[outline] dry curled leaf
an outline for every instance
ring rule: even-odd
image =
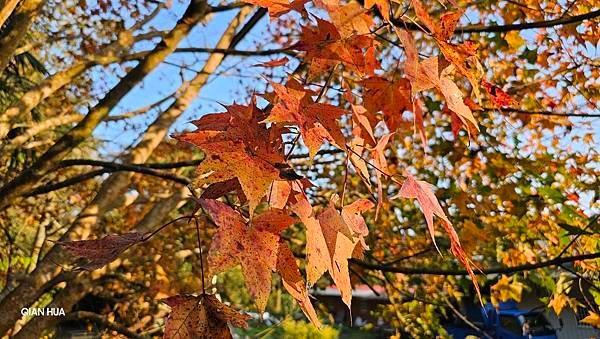
[[[443,226],[451,241],[451,251],[465,268],[472,279],[475,289],[480,300],[482,300],[478,284],[470,262],[460,243],[457,233],[446,215],[433,191],[433,186],[425,181],[416,180],[412,175],[408,173],[407,178],[397,195],[391,198],[392,199],[399,197],[412,199],[416,199],[422,212],[425,216],[426,221],[434,245],[439,252],[435,239],[435,230],[433,221],[433,217],[436,216],[441,219]]]
[[[108,235],[100,239],[75,241],[58,242],[65,250],[73,255],[87,259],[87,263],[81,266],[82,269],[93,270],[100,268],[115,260],[123,252],[130,247],[144,240],[145,234],[136,232],[119,235]]]
[[[234,309],[220,302],[214,295],[203,294],[199,296],[187,295],[179,295],[167,298],[163,301],[171,308],[171,312],[166,320],[164,334],[165,339],[233,338],[227,324],[237,327],[247,328],[246,320],[250,319],[250,315],[240,314]]]

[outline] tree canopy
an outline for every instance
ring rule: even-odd
[[[565,308],[585,309],[585,322],[600,328],[599,123],[600,73],[600,9],[594,1],[325,0],[161,1],[108,1],[0,0],[0,288],[0,335],[30,338],[58,332],[62,321],[90,323],[108,336],[179,338],[230,337],[230,326],[238,327],[241,335],[256,336],[255,327],[266,326],[265,331],[313,331],[324,337],[337,335],[336,324],[326,305],[314,299],[325,288],[334,289],[351,312],[353,291],[362,286],[387,300],[368,312],[398,336],[429,337],[446,334],[440,322],[449,315],[464,317],[456,307],[461,301],[496,304],[531,292],[558,315]],[[22,316],[17,310],[30,307],[57,307],[67,311],[66,318]],[[267,311],[282,321],[269,327],[252,318]],[[315,328],[305,329],[295,321],[302,319]],[[577,288],[586,297],[581,301],[572,296]],[[362,327],[367,332],[378,325],[375,321]]]

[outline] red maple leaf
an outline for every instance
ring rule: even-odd
[[[492,102],[496,108],[500,108],[505,107],[509,107],[517,103],[516,101],[499,87],[486,81],[487,80],[482,80],[482,85],[490,97]]]
[[[261,110],[256,107],[254,101],[249,105],[242,105],[234,104],[226,107],[227,112],[208,114],[193,123],[198,127],[196,131],[185,133],[175,136],[178,140],[188,142],[201,148],[206,154],[205,160],[199,165],[198,170],[200,177],[198,184],[216,185],[225,187],[208,186],[214,191],[230,191],[236,187],[231,181],[237,179],[244,196],[248,200],[251,214],[267,193],[273,181],[282,179],[280,169],[285,168],[285,160],[283,154],[283,146],[280,127],[274,125],[267,127],[262,121],[266,116]]]
[[[327,104],[315,103],[309,92],[290,88],[271,82],[278,100],[272,110],[266,121],[282,124],[290,124],[298,126],[304,142],[309,149],[310,157],[313,158],[325,140],[339,148],[345,149],[345,138],[340,129],[337,122],[346,111],[335,106]]]
[[[240,264],[245,278],[245,283],[257,306],[260,311],[264,310],[266,305],[271,286],[271,272],[276,269],[278,243],[280,238],[280,232],[294,222],[294,218],[278,210],[270,210],[254,217],[250,225],[240,214],[224,203],[214,200],[201,199],[200,202],[203,208],[210,216],[214,222],[219,228],[212,240],[208,256],[209,269],[214,275]]]

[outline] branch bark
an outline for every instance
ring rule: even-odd
[[[4,72],[20,42],[26,34],[33,21],[45,3],[45,0],[23,0],[19,5],[17,9],[12,13],[12,17],[9,25],[0,37],[0,75]],[[10,6],[12,2],[11,0],[7,5]]]
[[[4,0],[0,2],[0,27],[2,27],[6,21],[10,16],[13,12],[16,6],[19,2],[19,0]]]
[[[551,266],[555,266],[567,263],[578,261],[600,258],[600,252],[594,253],[565,257],[561,257],[536,263],[510,267],[494,267],[480,270],[482,274],[506,274],[537,269]],[[389,265],[382,265],[367,263],[359,260],[351,259],[350,262],[361,267],[366,269],[377,270],[385,272],[408,274],[433,275],[448,276],[464,276],[468,275],[468,271],[459,269],[453,270],[448,270],[432,268],[422,268],[400,267]]]
[[[570,17],[564,17],[556,19],[544,21],[540,21],[528,23],[522,23],[502,25],[470,25],[456,28],[453,34],[476,33],[484,33],[503,32],[518,31],[539,28],[545,28],[571,24],[593,19],[600,17],[600,10],[596,10],[588,13]],[[411,22],[402,20],[401,18],[393,18],[392,22],[400,27],[404,27],[411,30],[417,30],[422,31],[424,27]]]
[[[12,181],[0,189],[0,207],[5,207],[21,195],[31,189],[36,182],[48,171],[53,169],[71,149],[87,138],[98,124],[123,97],[150,72],[156,67],[176,48],[178,44],[205,15],[208,8],[206,1],[194,0],[174,28],[156,47],[153,52],[142,61],[119,82],[80,123],[52,146],[38,161]],[[6,315],[0,319],[0,334],[6,333],[18,318],[20,314],[13,311],[32,304],[40,295],[39,289],[61,270],[56,264],[63,262],[66,254],[55,245],[39,264],[37,268],[16,288],[4,298],[0,304],[0,313]],[[86,239],[101,214],[110,208],[114,200],[128,185],[130,173],[116,173],[107,179],[94,199],[80,214],[74,223],[61,239]],[[135,162],[144,162],[166,134],[170,125],[180,114],[160,114],[154,123],[149,127],[140,143],[130,157]]]
[[[585,118],[596,118],[600,117],[600,112],[599,114],[589,113],[591,114],[570,113],[566,113],[546,111],[531,111],[519,109],[511,108],[501,108],[500,111],[508,113],[513,113],[531,115],[554,116],[572,117]],[[499,110],[494,108],[485,108],[485,110],[490,111]]]

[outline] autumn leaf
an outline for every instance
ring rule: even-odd
[[[425,133],[424,122],[423,112],[422,105],[423,105],[421,101],[417,99],[413,99],[414,128],[414,133],[418,133],[420,137],[423,144],[423,148],[427,146],[427,138]]]
[[[364,5],[365,8],[368,9],[372,8],[375,5],[383,17],[386,21],[389,21],[390,17],[390,7],[389,0],[365,0]]]
[[[370,34],[352,34],[348,36],[343,36],[333,23],[322,19],[316,18],[317,27],[303,26],[300,41],[294,45],[294,49],[307,52],[303,59],[310,65],[309,69],[308,80],[314,79],[321,74],[329,72],[332,68],[341,63],[353,71],[357,72],[360,75],[373,75],[375,70],[379,65],[375,57],[375,42],[373,38]]]
[[[401,42],[404,49],[406,55],[406,59],[404,65],[404,72],[407,79],[413,84],[417,82],[419,73],[419,57],[417,49],[415,45],[414,38],[412,34],[406,30],[394,27],[394,29]]]
[[[289,62],[289,59],[287,57],[283,57],[283,58],[271,60],[266,62],[255,64],[251,66],[256,67],[266,67],[268,68],[273,67],[277,67],[285,65]]]
[[[371,177],[369,172],[367,163],[365,159],[362,155],[365,150],[365,140],[360,137],[355,136],[350,143],[349,147],[350,151],[348,155],[350,161],[356,172],[359,176],[370,192],[371,190]]]
[[[315,0],[314,3],[328,12],[332,22],[340,34],[342,38],[347,38],[353,35],[367,35],[371,33],[371,28],[374,24],[373,18],[367,14],[364,8],[357,2],[350,2],[346,4],[340,4],[340,2],[336,0]]]
[[[340,198],[335,195],[331,198],[329,206],[322,211],[317,217],[319,224],[321,233],[325,241],[331,262],[330,268],[329,272],[335,284],[340,291],[342,299],[347,306],[350,307],[352,296],[352,288],[349,275],[348,266],[348,259],[351,258],[355,248],[359,242],[365,243],[363,237],[368,234],[368,230],[360,213],[370,208],[374,205],[368,200],[360,200],[355,202],[340,213],[334,206]]]
[[[374,114],[370,112],[362,106],[358,105],[351,105],[352,116],[353,130],[353,135],[361,138],[367,142],[368,144],[373,146],[377,143],[374,135],[374,129],[378,122]]]
[[[358,199],[350,204],[343,207],[341,213],[343,219],[345,223],[353,232],[353,238],[357,235],[364,237],[368,235],[369,231],[364,219],[362,216],[362,213],[374,207],[373,202],[367,199]]]
[[[562,309],[566,306],[568,302],[568,298],[566,295],[562,294],[554,294],[553,297],[548,304],[548,306],[553,308],[554,312],[558,315],[562,312]]]
[[[399,197],[411,199],[416,199],[422,212],[425,216],[426,221],[432,241],[439,253],[441,253],[435,241],[435,230],[433,222],[434,215],[440,218],[443,226],[450,239],[451,245],[451,252],[461,263],[465,268],[472,279],[476,291],[479,297],[480,301],[482,300],[476,277],[473,271],[469,261],[460,243],[457,233],[446,215],[433,191],[433,186],[425,181],[416,180],[410,173],[406,173],[407,178],[403,184],[398,194],[390,199],[395,199]]]
[[[76,256],[87,259],[89,262],[80,267],[86,270],[94,270],[102,267],[113,261],[128,248],[144,240],[145,234],[136,232],[119,235],[108,235],[100,239],[74,241],[56,242],[60,245],[69,253]]]
[[[245,203],[246,199],[238,179],[237,178],[233,178],[222,182],[217,182],[210,185],[204,189],[200,197],[206,199],[217,199],[232,191],[236,191],[240,200]]]
[[[306,273],[309,286],[311,286],[326,272],[332,270],[331,265],[331,256],[319,222],[307,197],[303,189],[297,182],[292,182],[292,201],[290,207],[293,212],[298,216],[306,228]]]
[[[481,102],[479,87],[479,82],[483,74],[483,69],[476,55],[478,44],[471,41],[466,41],[458,45],[448,42],[448,40],[452,35],[460,18],[464,14],[464,10],[445,13],[440,19],[440,24],[436,23],[427,12],[420,0],[411,0],[415,13],[419,19],[433,35],[445,59],[451,62],[461,74],[467,78],[471,84],[476,98]]]
[[[595,328],[600,328],[600,316],[599,314],[592,311],[589,311],[589,314],[583,319],[580,321],[583,323],[589,324]]]
[[[295,11],[300,13],[304,16],[308,16],[304,7],[306,3],[310,2],[310,0],[295,0],[290,2],[287,0],[243,0],[244,2],[256,5],[262,7],[267,8],[269,15],[271,19],[279,18],[281,16],[290,12],[291,11]]]
[[[357,245],[367,249],[363,238],[369,233],[361,213],[373,207],[373,203],[365,199],[358,200],[339,211],[334,206],[339,200],[336,194],[331,198],[329,206],[316,216],[305,194],[299,185],[293,184],[293,196],[294,202],[291,206],[292,211],[297,214],[305,226],[307,235],[306,246],[307,261],[306,266],[307,278],[309,285],[313,284],[327,271],[340,291],[344,303],[350,307],[352,296],[352,287],[350,281],[348,267],[348,259],[352,257]]]
[[[227,338],[232,338],[228,325],[229,324],[236,327],[247,328],[246,320],[250,319],[250,315],[240,314],[234,309],[221,303],[214,295],[203,294],[199,296],[187,295],[179,295],[167,298],[163,301],[171,308],[171,312],[166,320],[164,334],[165,339]]]
[[[517,281],[515,277],[511,278],[503,274],[499,281],[491,287],[491,301],[493,305],[497,307],[500,303],[509,300],[521,301],[522,292],[524,288],[524,284],[518,281]]]
[[[438,27],[436,31],[437,38],[440,40],[446,41],[450,39],[454,33],[456,29],[457,24],[459,20],[463,15],[466,10],[462,9],[455,12],[448,12],[444,14],[440,17],[440,22]]]
[[[490,97],[491,100],[495,107],[501,108],[504,107],[509,107],[515,104],[517,102],[499,87],[484,80],[482,80],[482,85]]]
[[[517,50],[521,47],[526,44],[526,41],[523,39],[518,31],[510,31],[505,35],[504,40],[506,41],[510,48],[513,52]]]
[[[262,312],[266,305],[271,286],[271,271],[276,270],[277,252],[279,237],[279,232],[294,222],[294,218],[290,217],[278,210],[271,210],[254,217],[250,225],[240,214],[224,203],[214,200],[201,199],[200,202],[203,208],[210,216],[214,222],[219,228],[212,240],[208,255],[209,270],[213,274],[217,274],[240,264],[245,278],[246,285],[258,308]]]
[[[411,4],[413,5],[413,8],[417,17],[424,25],[434,36],[438,36],[440,31],[437,24],[433,20],[423,5],[420,0],[411,0]]]
[[[385,150],[390,139],[395,133],[391,133],[385,135],[381,137],[377,143],[376,147],[372,148],[372,154],[373,164],[377,169],[375,173],[378,186],[377,189],[377,196],[378,198],[376,212],[376,218],[378,217],[380,209],[383,203],[384,197],[383,184],[382,175],[384,174],[379,171],[386,173],[388,165],[387,163],[387,159],[385,155]]]
[[[269,200],[269,206],[276,209],[283,209],[287,205],[289,197],[291,193],[291,184],[286,181],[276,180],[278,181],[274,181],[269,191],[268,202]]]
[[[407,178],[401,188],[399,193],[390,199],[403,198],[416,199],[422,212],[424,213],[429,232],[434,245],[439,253],[439,249],[435,241],[435,230],[433,222],[434,215],[435,216],[439,217],[443,222],[450,223],[438,200],[433,191],[434,186],[424,181],[416,180],[411,174],[407,174]]]
[[[288,292],[298,303],[300,307],[312,324],[319,328],[321,327],[321,323],[316,314],[308,293],[305,282],[300,273],[295,257],[289,248],[284,242],[280,241],[279,245],[276,269],[282,279],[283,286]]]
[[[289,88],[279,84],[271,83],[273,87],[278,100],[266,121],[284,124],[290,124],[298,126],[304,142],[309,149],[310,157],[313,158],[316,154],[325,140],[339,148],[345,149],[345,138],[338,125],[338,121],[346,111],[335,106],[327,104],[316,103],[307,92]]]
[[[384,116],[384,120],[389,130],[393,132],[401,128],[405,122],[403,121],[402,116],[404,111],[412,109],[412,105],[410,101],[411,95],[409,80],[402,78],[394,81],[390,81],[382,77],[376,76],[365,79],[361,82],[363,88],[363,105],[366,110],[371,113],[382,112]]]
[[[199,165],[197,170],[200,176],[196,183],[198,185],[209,185],[214,192],[231,190],[233,185],[231,180],[238,180],[245,199],[248,200],[251,215],[267,193],[269,188],[274,181],[282,179],[280,169],[285,163],[280,126],[267,126],[261,122],[266,116],[261,110],[256,107],[254,99],[250,105],[242,105],[234,104],[226,107],[227,112],[208,114],[193,123],[198,127],[196,131],[185,133],[175,136],[178,140],[190,143],[199,147],[206,153],[205,160]]]
[[[410,80],[412,92],[420,92],[434,87],[440,90],[446,101],[448,108],[458,115],[463,125],[469,132],[472,125],[477,131],[479,130],[477,122],[474,117],[470,108],[465,104],[462,92],[450,77],[454,68],[451,65],[440,71],[439,62],[439,57],[430,57],[419,63],[417,52],[412,34],[404,30],[396,29],[396,33],[400,39],[405,49],[407,56],[404,69],[407,77]],[[464,60],[455,60],[460,66],[453,65],[459,69],[465,65],[463,65]],[[471,77],[472,73],[469,73],[470,79],[475,81],[475,77]],[[420,122],[416,120],[420,117],[415,116],[415,123]],[[446,44],[441,45],[451,48]],[[421,138],[425,140],[423,133]]]

